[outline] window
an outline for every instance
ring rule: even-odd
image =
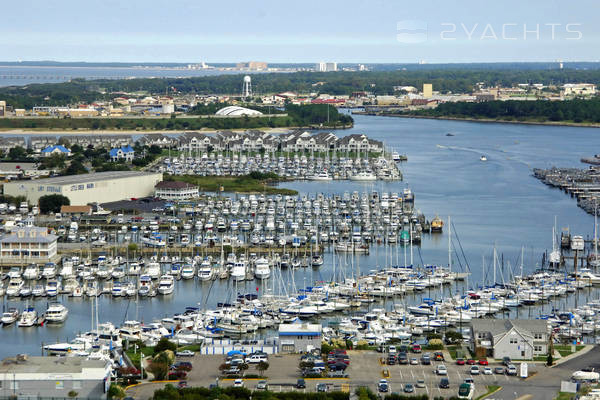
[[[38,191],[44,191],[44,186],[39,186],[38,189]]]
[[[518,343],[518,339],[514,338],[511,338],[510,340],[510,344],[516,344]]]
[[[88,183],[87,186],[88,190],[89,189],[94,187],[94,183]]]
[[[73,381],[73,389],[81,389],[82,385],[81,386],[81,381]]]
[[[85,185],[81,184],[82,185],[78,185],[78,190],[84,190]]]
[[[542,346],[539,345],[535,345],[534,347],[534,351],[537,352],[542,352]]]
[[[543,339],[543,334],[539,333],[535,333],[534,335],[534,339],[539,340]]]
[[[64,381],[56,381],[56,385],[55,389],[58,390],[64,389]]]
[[[72,185],[71,187],[71,191],[76,191],[77,189],[77,185]]]
[[[19,383],[20,382],[12,380],[14,381],[10,381],[10,389],[13,390],[19,390]]]

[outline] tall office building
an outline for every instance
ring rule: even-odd
[[[428,83],[424,83],[423,86],[423,97],[426,98],[431,98],[432,96],[433,91],[432,88],[432,84]]]
[[[328,72],[337,71],[337,63],[335,62],[319,62],[316,66],[316,70],[319,72]]]

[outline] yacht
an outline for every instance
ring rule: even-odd
[[[59,289],[59,284],[57,280],[55,279],[49,279],[46,284],[45,290],[48,297],[53,297],[58,295]]]
[[[146,297],[144,296],[149,296],[152,290],[152,280],[150,276],[148,275],[141,275],[139,281],[139,285],[138,292],[139,296]]]
[[[402,158],[398,152],[394,151],[393,153],[392,151],[392,160],[396,162],[398,162],[402,161]]]
[[[38,315],[36,310],[32,307],[27,307],[23,312],[20,317],[17,323],[17,326],[22,327],[30,327],[34,325],[37,321]]]
[[[57,273],[56,265],[53,263],[48,263],[44,265],[42,272],[42,277],[46,279],[50,279],[55,277]]]
[[[161,276],[157,289],[159,293],[163,295],[167,295],[173,293],[174,289],[174,277],[171,275],[166,275],[168,274]]]
[[[256,278],[261,279],[268,279],[270,276],[270,268],[268,262],[266,258],[260,257],[262,258],[258,258],[255,262],[255,265],[254,274]]]
[[[204,262],[203,261],[198,270],[198,276],[201,281],[208,281],[213,279],[214,273],[213,269],[208,261]]]
[[[0,321],[1,321],[4,326],[6,326],[12,324],[17,321],[19,317],[19,313],[17,309],[15,308],[9,308],[8,311],[7,311],[3,313]]]
[[[234,281],[241,281],[245,279],[246,273],[246,266],[245,262],[241,261],[236,261],[233,266],[232,270],[231,271],[231,276]]]
[[[487,161],[487,157],[484,155],[483,154],[480,158],[480,161],[484,161],[483,162]]]
[[[33,287],[32,291],[32,295],[35,297],[41,297],[46,296],[46,292],[44,286],[41,284],[37,284]]]
[[[136,321],[126,321],[123,325],[119,330],[119,335],[122,339],[126,339],[132,341],[141,340],[141,330],[140,323]]]
[[[583,251],[585,246],[584,240],[582,236],[576,236],[576,235],[572,237],[571,242],[571,250],[579,251]]]
[[[195,269],[193,264],[189,263],[186,264],[185,263],[181,269],[181,278],[184,279],[193,279],[195,274]]]
[[[24,285],[24,281],[19,277],[20,278],[11,278],[8,284],[6,291],[6,295],[9,297],[14,297],[18,296],[21,289]]]
[[[29,280],[37,280],[41,277],[39,269],[37,265],[33,264],[29,265],[29,267],[28,265],[23,273],[23,278]]]
[[[58,323],[63,322],[67,319],[68,313],[68,309],[63,305],[59,303],[51,303],[48,308],[45,314],[46,321],[50,323]]]
[[[157,262],[150,262],[147,267],[147,269],[145,273],[146,275],[150,276],[151,279],[157,279],[160,277],[161,269],[160,264]]]
[[[319,173],[316,175],[314,175],[308,179],[315,181],[331,181],[333,178],[325,171]]]

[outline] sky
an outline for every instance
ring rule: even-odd
[[[239,1],[169,0],[123,0],[83,1],[51,0],[5,1],[0,16],[0,61],[39,60],[107,62],[232,62],[253,60],[280,63],[331,61],[343,63],[407,63],[423,61],[430,63],[532,61],[596,61],[600,59],[600,3],[596,0],[495,0],[410,0],[304,0],[300,1],[270,0]]]

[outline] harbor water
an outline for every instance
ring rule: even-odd
[[[523,269],[526,274],[540,266],[543,252],[552,248],[552,229],[556,215],[559,229],[568,226],[572,233],[592,237],[594,218],[577,207],[574,200],[561,191],[546,186],[532,176],[532,167],[580,166],[579,159],[600,145],[599,130],[591,128],[558,127],[361,116],[355,116],[355,127],[338,134],[365,133],[371,138],[384,141],[386,146],[408,156],[408,161],[400,165],[405,181],[363,183],[347,181],[315,182],[294,182],[281,184],[309,196],[317,193],[372,192],[401,192],[407,185],[415,194],[415,207],[431,219],[437,214],[445,220],[450,216],[452,223],[452,269],[465,272],[470,271],[469,287],[492,282],[492,253],[495,245],[498,255],[496,281],[509,280],[509,269],[519,272],[521,251],[524,246]],[[217,302],[233,300],[236,293],[263,293],[270,287],[282,287],[279,282],[272,284],[273,277],[261,284],[256,281],[242,281],[236,286],[230,281],[201,282],[197,280],[176,282],[174,294],[140,300],[102,296],[99,300],[99,320],[121,325],[125,319],[137,319],[147,322],[183,311],[188,306],[215,306]],[[14,325],[0,329],[0,338],[5,345],[0,350],[0,358],[20,353],[39,354],[41,344],[71,339],[78,333],[91,329],[91,302],[86,298],[58,297],[69,309],[69,317],[63,325],[26,328],[19,328]],[[394,264],[410,263],[410,248],[372,245],[370,255],[342,255],[336,261],[337,268],[341,266],[350,274],[358,269],[363,273]],[[448,264],[448,223],[441,234],[424,234],[421,246],[412,248],[413,266]],[[292,279],[290,270],[283,271],[284,284],[291,292],[315,282],[330,280],[333,274],[332,255],[327,249],[324,265],[316,270],[310,268],[298,269]],[[579,303],[598,297],[597,289],[584,289],[568,298],[561,298],[555,306]],[[419,294],[409,295],[402,300],[409,304],[420,302],[421,297],[438,298],[444,294],[437,290],[429,290]],[[523,307],[511,312],[522,317],[532,317],[544,310]],[[4,307],[25,308],[25,300],[4,300]],[[32,301],[38,312],[45,310],[48,299]],[[467,282],[443,289],[447,291],[465,290]]]

